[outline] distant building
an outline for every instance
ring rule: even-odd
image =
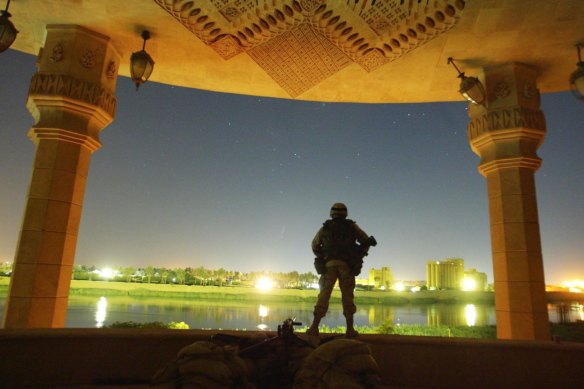
[[[426,284],[426,280],[404,280],[400,282],[404,285],[405,290],[418,291],[422,289]]]
[[[488,285],[487,282],[487,275],[483,272],[479,272],[475,269],[469,269],[464,272],[464,276],[463,287],[464,290],[468,290],[485,291]]]
[[[429,289],[461,289],[463,284],[464,274],[464,260],[459,258],[452,258],[441,261],[429,261],[427,264],[427,285]]]
[[[383,267],[380,269],[370,269],[369,274],[369,285],[379,289],[383,289],[387,290],[391,288],[393,284],[394,280],[393,275],[389,267]]]

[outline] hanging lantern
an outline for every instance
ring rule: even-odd
[[[581,52],[582,44],[576,45],[578,52],[578,58],[577,69],[571,74],[570,79],[570,87],[573,93],[579,100],[584,102],[584,63],[581,57]]]
[[[150,38],[150,33],[147,31],[143,31],[141,35],[144,41],[142,50],[132,54],[130,59],[131,73],[131,77],[136,86],[136,90],[138,90],[141,84],[145,83],[149,78],[153,70],[155,63],[149,54],[145,50],[146,41]]]
[[[18,32],[13,23],[9,19],[12,15],[8,12],[8,8],[10,4],[10,0],[7,1],[6,10],[0,11],[0,53],[8,49],[12,44],[16,38]]]
[[[461,80],[459,89],[459,93],[468,101],[474,104],[480,105],[483,104],[486,98],[486,93],[484,88],[482,84],[478,78],[474,77],[469,77],[465,76],[464,72],[461,72],[456,65],[453,60],[453,58],[448,58],[448,63],[453,65],[453,67],[458,71],[458,76]]]

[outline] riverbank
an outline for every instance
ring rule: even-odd
[[[71,280],[70,296],[127,296],[145,298],[170,298],[196,300],[219,301],[305,302],[315,303],[319,290],[301,289],[273,289],[265,291],[254,288],[247,287],[183,285],[169,284],[153,284],[76,280]],[[356,290],[355,295],[357,304],[387,304],[391,305],[408,304],[465,303],[486,304],[494,304],[494,292],[433,291],[407,292],[385,291],[362,291]],[[548,301],[555,303],[565,301],[584,301],[584,295],[566,292],[547,292]],[[9,278],[0,277],[0,297],[5,297],[7,293]],[[340,290],[334,290],[331,299],[331,303],[339,303],[341,299]]]
[[[314,303],[318,295],[318,290],[310,289],[272,289],[264,291],[250,287],[212,286],[132,283],[99,281],[71,280],[70,296],[127,296],[141,298],[163,298],[211,301],[282,302],[297,302]],[[355,295],[356,304],[386,304],[390,305],[413,304],[458,303],[465,303],[494,304],[493,292],[432,291],[408,292],[384,291],[362,291],[356,290]],[[0,281],[0,296],[6,296],[7,292],[8,279],[3,277]],[[331,303],[341,303],[341,290],[334,290],[331,297]]]

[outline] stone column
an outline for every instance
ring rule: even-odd
[[[36,153],[21,232],[16,254],[4,319],[4,328],[51,328],[64,327],[70,283],[90,159],[90,155],[101,146],[98,135],[114,118],[116,106],[115,92],[120,55],[113,47],[109,38],[81,27],[69,25],[48,25],[44,48],[39,53],[36,72],[31,81],[27,106],[36,121],[28,135],[36,145]]]
[[[535,152],[543,141],[546,130],[545,119],[540,107],[540,97],[536,85],[536,70],[523,64],[510,63],[484,69],[483,74],[479,76],[487,92],[487,102],[481,106],[471,104],[469,110],[470,122],[468,128],[469,141],[472,149],[480,158],[479,171],[487,180],[491,232],[497,327],[497,334],[499,339],[515,339],[550,340],[550,335],[539,227],[534,174],[541,164],[541,160]]]

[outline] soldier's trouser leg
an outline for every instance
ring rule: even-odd
[[[307,333],[314,335],[318,335],[318,327],[322,318],[325,316],[328,309],[330,297],[334,286],[338,277],[336,267],[330,267],[325,274],[321,275],[319,282],[320,290],[316,304],[314,308],[314,319]]]
[[[341,268],[339,274],[339,285],[341,289],[342,295],[343,313],[346,319],[346,335],[351,338],[356,337],[358,334],[354,327],[354,315],[356,311],[356,307],[354,303],[354,298],[355,278],[348,268]]]

